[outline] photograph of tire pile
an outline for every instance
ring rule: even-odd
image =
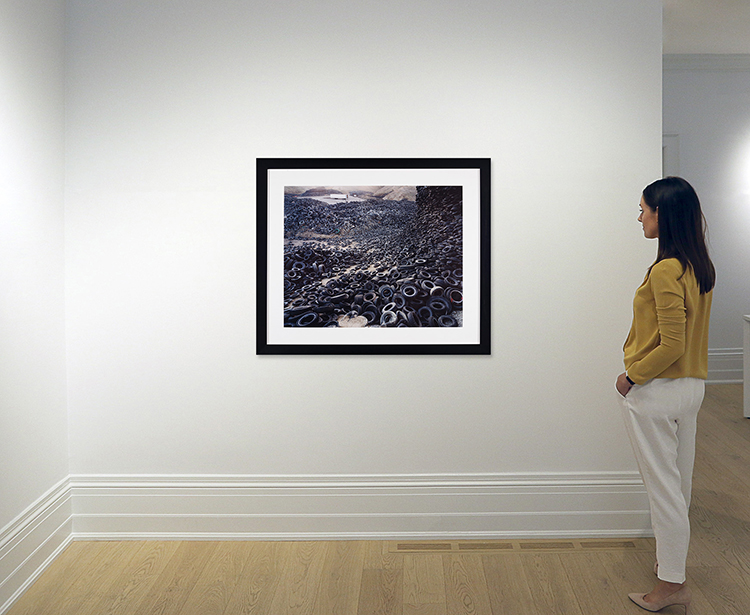
[[[290,186],[285,188],[284,233],[284,327],[462,327],[462,186],[347,186],[330,187]]]

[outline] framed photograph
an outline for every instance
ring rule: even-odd
[[[490,159],[283,159],[257,158],[257,354],[490,354]]]

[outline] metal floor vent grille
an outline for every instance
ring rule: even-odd
[[[535,552],[584,552],[607,551],[626,551],[637,552],[654,550],[653,539],[589,539],[587,540],[518,540],[496,541],[442,541],[430,542],[424,541],[392,542],[389,549],[391,553],[510,553]]]

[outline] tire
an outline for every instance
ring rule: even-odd
[[[392,286],[388,285],[384,285],[379,288],[379,294],[381,298],[384,303],[389,303],[392,299],[393,295],[395,294],[395,290]]]
[[[457,322],[453,316],[447,314],[439,317],[438,320],[438,325],[441,327],[457,327]]]
[[[427,306],[423,306],[418,309],[417,314],[421,322],[422,326],[429,327],[435,326],[434,323],[434,315],[431,308]]]
[[[310,306],[306,305],[304,306],[300,306],[289,308],[284,310],[284,314],[285,318],[296,319],[300,316],[310,311]]]
[[[463,295],[461,290],[457,288],[450,288],[447,293],[447,297],[454,307],[461,307],[463,302]]]
[[[395,312],[391,311],[384,311],[381,315],[380,321],[380,325],[385,327],[389,327],[395,326],[398,321],[398,316]]]
[[[318,315],[314,312],[307,312],[299,317],[296,322],[296,325],[300,327],[314,326],[318,323],[319,319]]]
[[[418,293],[418,289],[415,285],[411,284],[404,284],[401,288],[401,293],[406,300],[408,301],[416,297]]]
[[[421,323],[417,311],[412,311],[407,313],[407,324],[411,327],[421,327]]]
[[[343,302],[348,299],[348,294],[346,293],[342,293],[340,294],[334,295],[328,298],[329,301],[334,304],[338,304]]]
[[[428,305],[432,310],[435,317],[439,319],[440,316],[447,314],[452,311],[452,306],[448,300],[444,297],[440,296],[433,296],[429,301]]]

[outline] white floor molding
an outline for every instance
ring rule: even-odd
[[[262,476],[71,476],[71,489],[75,503],[74,535],[81,538],[278,539],[362,539],[599,536],[643,536],[650,530],[648,502],[638,473],[562,474],[537,475]]]
[[[0,531],[0,613],[5,612],[10,606],[34,581],[68,544],[72,539],[72,508],[69,482],[67,478],[55,486],[12,522]]]
[[[743,348],[728,348],[726,349],[710,349],[708,356],[708,384],[719,384],[742,383],[744,375],[743,370]]]

